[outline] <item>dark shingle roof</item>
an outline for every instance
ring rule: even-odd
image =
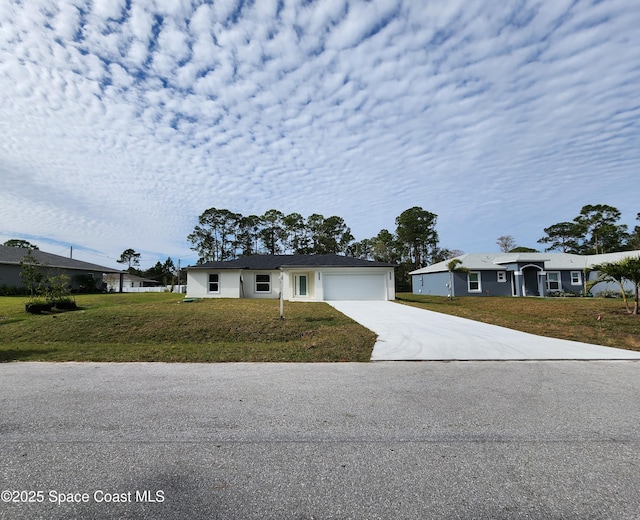
[[[225,261],[209,262],[199,265],[189,267],[186,269],[244,269],[267,270],[275,270],[284,267],[306,266],[311,267],[395,267],[394,264],[365,260],[339,255],[327,254],[325,255],[254,255],[241,257],[235,260]]]
[[[120,272],[119,270],[77,260],[68,258],[38,250],[32,250],[31,255],[41,264],[50,267],[79,270],[96,271],[107,273],[113,273]],[[29,249],[0,245],[0,264],[10,264],[19,265],[22,260],[28,253]]]

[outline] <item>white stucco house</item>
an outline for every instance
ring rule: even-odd
[[[253,255],[227,261],[209,262],[187,268],[187,298],[278,298],[282,287],[284,300],[295,301],[366,300],[395,300],[395,288],[394,265],[337,255]]]

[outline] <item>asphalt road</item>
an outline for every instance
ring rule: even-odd
[[[362,364],[97,364],[7,363],[0,366],[0,519],[70,518],[323,519],[429,518],[466,519],[638,519],[640,514],[640,361],[386,362]]]

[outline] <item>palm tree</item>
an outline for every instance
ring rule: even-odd
[[[599,275],[596,283],[601,282],[615,282],[619,285],[627,313],[631,313],[624,287],[625,274],[624,269],[620,262],[616,262],[612,263],[604,263],[592,267],[592,270],[598,271]]]
[[[601,264],[592,269],[600,271],[600,281],[614,281],[618,283],[621,289],[622,296],[624,300],[627,311],[635,316],[639,314],[640,271],[640,270],[640,257],[628,257],[618,262]],[[634,306],[633,311],[630,311],[624,288],[624,280],[631,282],[634,286]]]
[[[461,267],[462,260],[455,258],[446,264],[449,272],[449,299],[452,300],[454,295],[453,276],[454,272],[468,273],[470,271],[465,267]]]
[[[622,267],[625,279],[631,282],[634,286],[634,308],[632,314],[637,316],[639,313],[639,303],[640,281],[640,256],[636,257],[628,257],[622,260],[620,263]]]

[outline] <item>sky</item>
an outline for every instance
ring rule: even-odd
[[[3,0],[0,4],[0,243],[11,238],[30,240],[42,250],[75,258],[115,268],[121,252],[130,247],[141,254],[143,269],[169,257],[185,266],[198,260],[187,239],[203,210],[213,207],[248,215],[270,210],[342,217],[357,240],[373,237],[382,229],[395,230],[395,217],[415,205],[436,214],[440,246],[469,253],[498,251],[497,236],[512,235],[518,245],[539,248],[544,227],[576,217],[585,204],[610,204],[622,211],[622,222],[633,228],[640,205],[640,3],[636,0],[513,0],[506,2],[471,0],[380,0],[362,1],[214,0]]]

